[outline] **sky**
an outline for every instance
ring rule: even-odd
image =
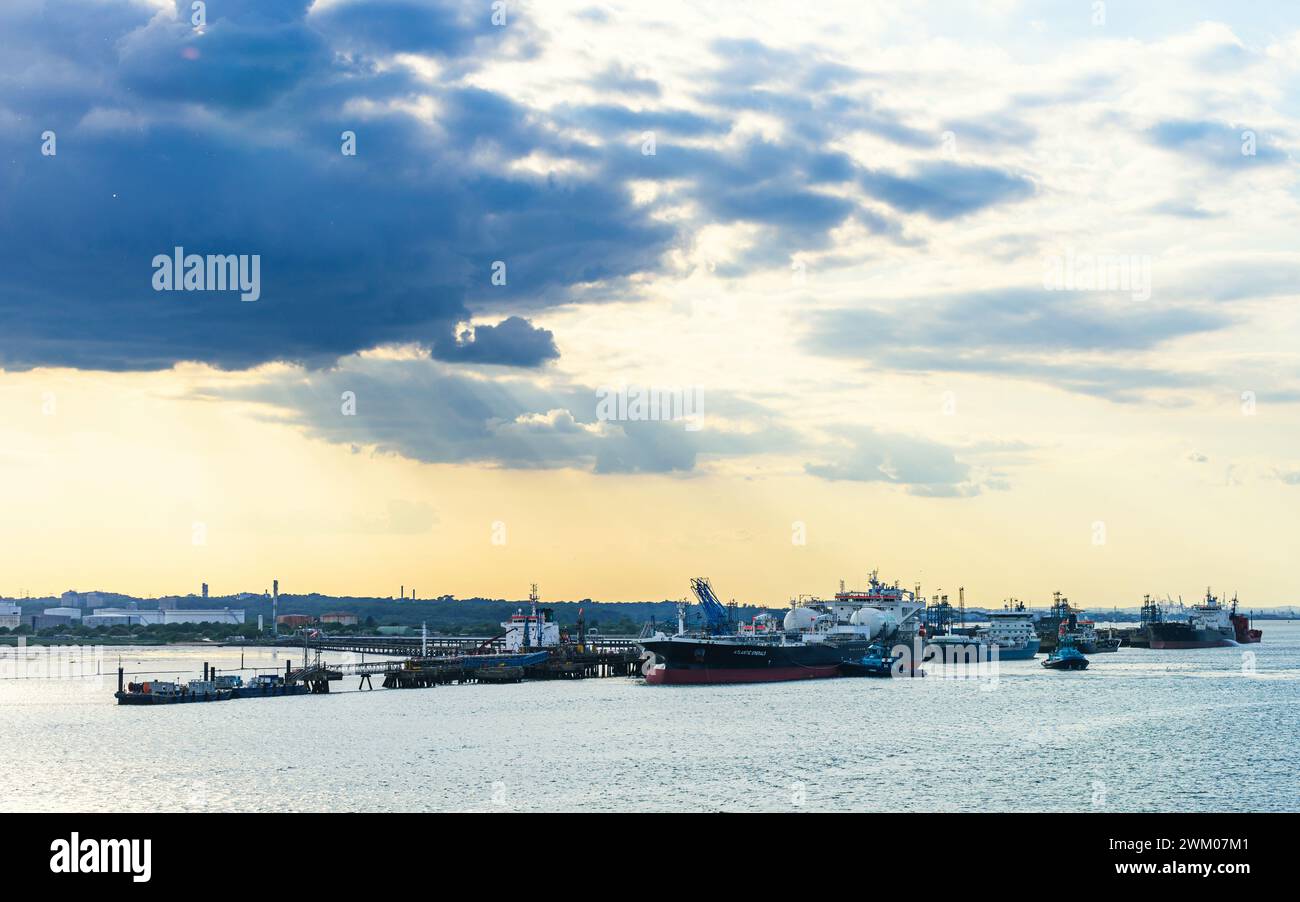
[[[1145,593],[1197,599],[1209,584],[1254,608],[1300,602],[1292,559],[1300,526],[1300,385],[1296,166],[1300,131],[1300,17],[1291,4],[1206,2],[630,3],[403,0],[6,0],[0,21],[0,596],[98,589],[144,594],[281,590],[329,594],[524,597],[533,582],[547,599],[648,600],[686,596],[690,576],[709,576],[722,597],[771,606],[880,578],[990,606],[1012,597],[1041,606],[1059,589],[1079,605],[1136,607]],[[242,258],[257,290],[242,293],[200,278],[187,290],[158,290],[174,255]]]

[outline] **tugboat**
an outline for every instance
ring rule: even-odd
[[[841,675],[848,677],[877,677],[890,678],[893,674],[894,665],[903,656],[899,654],[890,654],[883,644],[877,643],[872,645],[864,655],[855,659],[847,659],[840,664]]]
[[[1089,660],[1076,648],[1073,636],[1074,623],[1066,621],[1062,623],[1059,629],[1056,647],[1041,664],[1044,668],[1060,670],[1082,670],[1088,668]],[[1074,615],[1070,615],[1069,621],[1074,621]]]

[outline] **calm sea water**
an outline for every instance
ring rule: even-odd
[[[106,648],[103,680],[21,675],[10,657],[0,680],[0,811],[201,811],[580,810],[1235,811],[1300,810],[1300,623],[1263,622],[1264,643],[1250,647],[1180,651],[1124,650],[1096,656],[1086,673],[1046,672],[1035,662],[1003,662],[998,680],[833,680],[748,686],[654,687],[626,678],[361,692],[350,677],[329,695],[156,707],[118,707],[112,696],[119,653],[127,671],[197,675],[204,660],[231,670],[240,664],[239,648]],[[245,664],[284,670],[285,653],[249,650]]]

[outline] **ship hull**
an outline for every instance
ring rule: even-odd
[[[827,666],[816,666],[748,668],[670,668],[663,666],[652,668],[646,676],[646,683],[653,685],[700,685],[789,681],[835,677],[840,675],[839,664]]]
[[[145,705],[198,703],[228,700],[233,697],[229,692],[209,693],[191,693],[172,695],[166,695],[120,691],[115,694],[119,705]]]
[[[1031,660],[1035,658],[1040,649],[1040,642],[1036,640],[1035,641],[1016,648],[999,647],[997,653],[999,661]]]
[[[271,686],[243,686],[232,690],[232,698],[238,699],[300,695],[310,693],[310,687],[305,684],[297,683],[290,684],[279,684]]]
[[[863,642],[861,648],[820,643],[782,645],[761,643],[730,642],[723,640],[666,639],[642,643],[643,648],[655,655],[656,664],[645,671],[647,682],[656,685],[681,685],[762,682],[828,678],[840,675],[839,664],[854,654],[861,656],[868,645]]]
[[[1208,629],[1194,629],[1183,624],[1155,624],[1150,627],[1150,648],[1155,650],[1178,649],[1197,649],[1233,646],[1237,644],[1234,638],[1223,631]]]
[[[1263,631],[1249,627],[1249,619],[1242,615],[1233,614],[1230,619],[1234,628],[1236,641],[1240,644],[1248,644],[1261,642]]]
[[[1060,670],[1086,670],[1090,663],[1084,658],[1068,658],[1066,659],[1049,659],[1042,662],[1042,666],[1049,669]]]
[[[1185,640],[1152,638],[1149,647],[1155,650],[1164,650],[1197,649],[1223,647],[1231,647],[1238,644],[1233,640],[1220,637],[1215,639],[1195,639]]]

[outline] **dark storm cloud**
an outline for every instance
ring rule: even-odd
[[[199,104],[214,107],[249,108],[263,106],[311,75],[321,72],[330,64],[330,51],[322,36],[301,22],[267,21],[261,17],[249,16],[253,24],[244,24],[218,4],[212,4],[216,23],[200,36],[187,20],[176,22],[157,20],[124,38],[116,73],[122,89],[138,98]]]
[[[334,4],[311,13],[305,0],[211,3],[202,35],[189,26],[189,4],[178,1],[174,19],[139,5],[68,0],[49,9],[34,4],[0,10],[8,54],[0,56],[0,113],[13,114],[22,127],[0,130],[0,151],[11,164],[0,171],[1,367],[19,369],[51,365],[110,370],[160,369],[188,359],[238,369],[277,359],[317,367],[383,343],[419,343],[444,360],[531,366],[556,358],[554,336],[525,319],[598,286],[617,286],[663,267],[666,253],[690,240],[685,230],[717,222],[755,225],[755,244],[738,255],[739,266],[785,266],[794,251],[827,248],[832,230],[850,221],[901,242],[901,224],[844,191],[856,185],[900,210],[947,218],[1020,198],[1033,189],[1022,177],[990,168],[926,164],[903,174],[867,172],[825,141],[863,128],[911,147],[935,142],[888,112],[833,92],[856,76],[848,67],[747,42],[724,42],[716,49],[733,55],[720,70],[700,77],[706,112],[654,107],[651,86],[623,79],[623,89],[641,93],[636,109],[613,100],[541,111],[459,78],[485,58],[529,56],[539,36],[523,18],[494,28],[486,10],[432,0]],[[256,304],[213,292],[153,292],[151,260],[180,246],[189,254],[259,254],[262,286]],[[783,138],[721,141],[731,128],[735,109],[761,109],[784,120]],[[455,76],[428,81],[389,59],[402,50],[434,55]],[[648,178],[666,189],[657,204],[634,204],[628,183]],[[544,175],[512,165],[533,154],[573,164]],[[699,214],[677,226],[656,213],[684,201]],[[456,335],[457,322],[495,320],[468,343]],[[40,155],[40,133],[58,132],[58,156]],[[641,154],[640,130],[659,134],[656,155]],[[356,157],[340,154],[342,132],[356,133]],[[509,269],[503,285],[490,280],[498,261]],[[572,138],[574,124],[595,140]]]
[[[551,331],[531,326],[527,321],[519,317],[510,317],[496,325],[480,325],[461,334],[459,342],[452,344],[436,343],[433,349],[433,356],[438,359],[478,363],[532,367],[560,356]]]
[[[306,2],[208,4],[208,25],[201,36],[189,25],[189,3],[178,3],[182,18],[151,17],[148,8],[69,2],[43,16],[34,6],[0,14],[13,53],[0,60],[1,105],[19,116],[26,127],[0,132],[0,146],[12,164],[0,172],[0,264],[8,279],[0,294],[0,365],[12,370],[47,365],[116,370],[164,368],[186,359],[237,369],[276,359],[316,366],[382,343],[417,341],[457,360],[533,365],[556,356],[552,336],[520,319],[482,328],[476,341],[458,346],[454,324],[493,307],[536,308],[555,301],[571,285],[652,271],[676,234],[634,208],[622,182],[590,176],[556,178],[509,171],[508,162],[539,149],[558,158],[590,159],[592,148],[555,137],[553,130],[507,96],[471,87],[421,84],[403,69],[380,71],[368,53],[411,49],[443,55],[470,54],[458,64],[471,67],[485,40],[508,52],[518,23],[501,29],[451,3],[397,2],[367,5],[363,29],[354,4],[327,7],[327,15],[305,15]],[[195,254],[259,254],[262,299],[245,305],[229,294],[152,291],[152,259],[179,246]],[[393,108],[432,94],[438,113],[430,124]],[[42,157],[40,133],[48,127],[58,134],[58,155]],[[510,266],[507,285],[491,285],[491,265],[499,259]],[[344,130],[356,132],[357,156],[339,152]],[[365,115],[343,111],[356,100],[370,104]]]

